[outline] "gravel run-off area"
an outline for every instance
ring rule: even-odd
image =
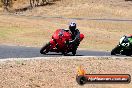
[[[130,57],[80,57],[82,56],[74,57],[75,56],[71,57],[66,56],[68,57],[46,57],[26,58],[12,58],[5,60],[1,60],[0,65],[0,74],[1,72],[0,79],[0,88],[82,88],[81,86],[77,84],[76,80],[77,70],[79,66],[82,66],[88,74],[128,74],[132,75],[132,58]],[[83,88],[126,88],[131,88],[132,84],[130,83],[128,84],[86,84],[84,85]]]

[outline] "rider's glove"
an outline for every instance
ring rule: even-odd
[[[73,44],[75,42],[73,41],[69,41],[69,44]]]
[[[67,41],[64,43],[68,45],[73,44],[73,41]]]

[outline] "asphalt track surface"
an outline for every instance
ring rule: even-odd
[[[52,53],[54,52],[50,53],[49,53],[45,55],[43,55],[39,53],[40,49],[41,48],[35,47],[30,47],[18,46],[14,46],[0,45],[0,59],[13,58],[26,58],[41,57],[60,57],[64,56],[60,53]],[[110,56],[110,52],[96,51],[82,50],[77,50],[77,52],[76,56]],[[73,54],[69,53],[68,56],[72,55]]]

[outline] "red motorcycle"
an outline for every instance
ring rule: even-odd
[[[72,40],[71,34],[70,34],[69,30],[59,29],[55,31],[53,35],[51,40],[45,45],[40,49],[40,53],[43,54],[45,54],[49,52],[55,52],[59,53],[60,52],[64,55],[66,55],[70,52],[72,52],[73,55],[77,54],[76,53],[77,48],[76,44],[68,44],[68,42]],[[80,37],[79,42],[83,40],[84,36],[83,34],[80,34]]]

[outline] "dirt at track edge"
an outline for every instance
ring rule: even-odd
[[[6,60],[1,62],[0,65],[0,74],[1,72],[0,79],[0,87],[7,88],[38,88],[36,87],[43,88],[79,88],[82,86],[79,86],[76,82],[75,77],[76,79],[77,70],[80,65],[85,69],[87,73],[94,74],[128,74],[132,75],[132,58],[130,57],[123,59],[119,57],[53,57],[55,58],[47,57],[39,57],[35,58],[29,59],[27,57],[26,59],[20,58],[12,58],[12,60]],[[129,84],[87,84],[82,87],[87,88],[89,87],[92,88],[116,88],[114,87],[123,88],[130,88],[132,85],[131,83]]]

